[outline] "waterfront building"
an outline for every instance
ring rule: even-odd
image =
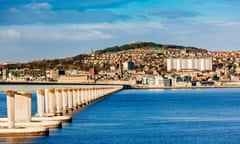
[[[144,76],[143,79],[143,85],[147,85],[151,86],[160,87],[171,86],[171,80],[167,78],[165,78],[161,76],[157,75],[158,76],[147,75],[149,76]]]
[[[58,78],[58,82],[69,83],[86,83],[93,82],[89,80],[89,75],[83,75],[85,74],[79,75],[81,74],[77,75],[65,76],[61,76]]]
[[[149,76],[148,79],[148,85],[154,86],[155,84],[155,78],[153,76]]]
[[[59,76],[59,75],[58,71],[54,70],[48,70],[50,71],[46,71],[46,75],[48,79],[53,80],[57,80]]]
[[[165,78],[161,76],[155,76],[155,86],[158,87],[162,87],[169,86],[167,87],[171,86],[170,81],[170,79]]]
[[[148,83],[148,78],[147,77],[143,77],[143,82],[141,82],[145,85],[149,84]]]
[[[95,66],[89,70],[90,77],[93,78],[94,78],[97,73],[96,67]]]
[[[4,69],[2,71],[2,80],[7,80],[7,71],[8,70]]]

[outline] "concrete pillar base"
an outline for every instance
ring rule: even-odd
[[[44,115],[47,117],[54,117],[56,115],[53,113],[48,113]]]
[[[69,113],[69,110],[63,110],[62,114],[65,115]]]
[[[71,108],[73,107],[69,108],[68,107],[68,111],[71,112],[75,109]]]
[[[8,122],[8,128],[12,129],[13,128],[15,127],[15,122]]]
[[[35,116],[38,117],[44,117],[45,115],[46,114],[42,114],[36,113]]]
[[[78,108],[79,107],[75,106],[74,105],[73,110],[77,110]]]
[[[62,116],[63,114],[63,112],[56,112],[56,116]]]
[[[13,129],[0,129],[0,137],[18,136],[48,136],[49,134],[49,129],[44,127],[28,127],[30,128],[26,128],[18,129],[19,128]]]

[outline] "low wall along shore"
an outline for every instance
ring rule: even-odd
[[[37,112],[35,116],[32,116],[31,112],[32,110],[32,93],[9,90],[6,92],[7,100],[7,118],[0,118],[0,136],[36,136],[49,135],[49,128],[61,128],[62,122],[71,122],[72,116],[82,108],[99,100],[106,96],[118,91],[122,89],[122,86],[106,86],[97,85],[93,86],[82,87],[76,88],[57,88],[41,89],[37,90]]]

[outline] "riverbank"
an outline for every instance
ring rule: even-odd
[[[201,89],[206,88],[240,88],[240,85],[232,85],[230,86],[231,85],[227,86],[226,85],[224,86],[186,86],[188,87],[182,86],[168,86],[162,87],[154,86],[150,86],[138,85],[134,85],[130,87],[132,88],[130,89],[199,89],[203,88]]]

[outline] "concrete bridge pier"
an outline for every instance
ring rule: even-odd
[[[98,88],[96,87],[95,86],[94,90],[93,94],[94,92],[94,98],[96,102],[98,99],[97,92]]]
[[[73,90],[72,89],[68,89],[68,111],[73,111]]]
[[[101,91],[102,91],[102,97],[104,97],[105,93],[105,87],[103,87]]]
[[[77,104],[78,108],[81,108],[81,98],[80,100],[81,96],[81,89],[79,88],[77,88]]]
[[[49,92],[48,96],[49,94],[49,116],[55,116],[56,114],[56,105],[55,98],[56,100],[55,95],[55,89],[50,89],[48,90]]]
[[[77,108],[77,89],[74,88],[73,91],[73,109],[76,110]]]
[[[14,104],[15,106],[14,102],[14,98],[15,92],[13,91],[8,91],[6,92],[7,98],[7,107],[8,123],[8,128],[14,128],[15,126],[15,115],[14,108],[15,110]]]
[[[68,113],[68,89],[64,88],[63,90],[62,88],[62,95],[63,107],[63,111],[64,115],[66,113]]]
[[[50,112],[49,105],[49,93],[48,89],[45,89],[44,92],[45,106],[45,113],[47,116]]]
[[[84,98],[83,96],[84,100],[84,104],[85,106],[88,105],[88,89],[86,88],[84,88]]]
[[[94,88],[96,87],[92,88],[92,95],[94,103],[96,101],[97,101],[96,97],[95,93],[96,94],[95,92],[96,88]]]
[[[88,88],[87,101],[88,104],[92,103],[91,102],[91,88]]]
[[[44,116],[44,92],[45,94],[44,90],[37,90],[37,116],[42,117]]]
[[[85,106],[85,88],[81,88],[81,105],[82,107]]]
[[[5,119],[1,119],[0,126],[1,124],[0,132],[0,136],[6,137],[13,136],[45,136],[49,134],[49,128],[45,127],[43,123],[37,122],[33,122],[31,121],[32,115],[31,111],[32,109],[32,94],[27,92],[6,91],[7,101],[7,113],[8,117],[5,123]],[[38,102],[43,101],[39,99],[43,99],[39,97],[38,96]],[[4,127],[8,127],[7,129]]]
[[[32,113],[32,94],[27,92],[16,92],[14,98],[15,96],[15,111],[14,109],[15,115],[15,122],[29,122],[31,121]]]
[[[55,90],[56,94],[55,93],[56,101],[56,115],[58,116],[62,116],[63,111],[62,98],[62,90],[61,89],[57,89]]]
[[[89,103],[88,101],[89,104],[92,103],[93,99],[92,98],[92,88],[87,89],[89,90],[88,95],[89,100],[88,98]]]
[[[89,88],[89,102],[92,103],[93,101],[93,88]]]
[[[104,88],[100,88],[100,96],[101,98],[104,97]]]

